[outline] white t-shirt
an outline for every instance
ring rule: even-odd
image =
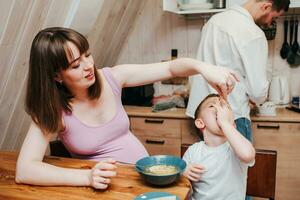
[[[216,147],[210,147],[206,145],[203,141],[191,145],[182,158],[189,164],[200,164],[205,167],[205,171],[201,178],[199,182],[192,182],[193,189],[192,200],[244,200],[246,192],[247,176],[248,166],[254,166],[254,161],[249,164],[242,163],[235,154],[228,141]]]
[[[235,6],[227,11],[214,15],[205,25],[202,30],[200,43],[197,56],[197,59],[206,62],[216,65],[227,67],[237,72],[241,80],[237,82],[232,93],[227,97],[234,114],[234,120],[243,117],[250,119],[249,99],[258,104],[264,102],[267,96],[269,84],[267,76],[267,69],[268,47],[267,41],[264,33],[255,23],[249,12],[241,6]],[[191,77],[191,88],[187,110],[186,114],[191,117],[194,117],[194,112],[199,104],[208,94],[217,92],[208,85],[201,75],[196,75]]]

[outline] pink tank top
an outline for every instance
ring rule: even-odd
[[[72,114],[63,114],[63,120],[64,120],[66,129],[59,134],[60,139],[72,155],[72,156],[76,158],[100,161],[104,159],[111,158],[121,162],[132,163],[134,164],[137,160],[148,155],[147,151],[138,139],[133,135],[129,129],[129,119],[122,105],[121,98],[121,88],[110,72],[110,68],[107,67],[102,69],[102,71],[114,94],[117,107],[115,116],[108,122],[97,127],[90,127],[82,122]]]

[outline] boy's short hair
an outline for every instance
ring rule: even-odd
[[[201,109],[201,107],[206,100],[213,97],[220,97],[220,95],[218,94],[213,93],[208,95],[201,101],[201,102],[198,106],[194,114],[194,118],[197,119],[200,113]]]

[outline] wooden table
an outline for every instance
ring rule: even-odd
[[[15,170],[17,157],[17,153],[13,152],[0,152],[0,200],[42,200],[51,199],[60,200],[64,199],[73,200],[88,200],[92,199],[119,200],[133,199],[139,194],[152,191],[157,191],[168,192],[176,195],[182,199],[186,199],[190,191],[190,183],[185,177],[181,177],[178,182],[170,186],[162,188],[148,185],[142,180],[140,176],[135,170],[133,165],[118,165],[117,172],[117,177],[113,178],[111,184],[107,190],[103,191],[94,189],[90,187],[51,186],[37,186],[21,184],[15,184]],[[44,160],[46,162],[58,166],[72,168],[91,168],[95,163],[95,162],[76,159],[46,156]]]

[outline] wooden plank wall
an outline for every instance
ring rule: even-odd
[[[36,1],[32,0],[12,1],[8,1],[0,0],[0,7],[1,22],[0,26],[2,27],[0,34],[0,67],[1,71],[0,76],[0,134],[0,147],[4,150],[10,150],[19,149],[29,125],[30,121],[29,117],[24,113],[24,95],[26,83],[28,67],[29,51],[34,35],[41,29],[50,25],[62,26],[73,0],[56,1],[48,0]]]
[[[128,34],[134,25],[138,14],[140,10],[142,10],[145,4],[146,0],[112,0],[108,1],[105,1],[103,7],[112,8],[114,9],[103,9],[103,10],[98,17],[94,27],[92,31],[88,34],[88,38],[93,52],[93,56],[97,67],[101,68],[105,66],[112,66],[116,61],[118,57],[119,53]]]
[[[32,40],[38,31],[46,27],[57,26],[62,26],[74,28],[88,37],[97,66],[101,66],[116,62],[118,53],[128,34],[135,21],[139,9],[143,7],[145,1],[135,0],[60,0],[11,0],[13,1],[0,0],[0,150],[18,150],[22,143],[31,121],[29,117],[24,110],[24,99],[28,67],[29,53]],[[90,16],[85,15],[92,12]]]

